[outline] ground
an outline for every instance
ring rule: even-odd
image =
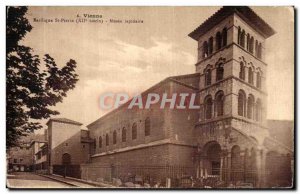
[[[73,186],[68,185],[54,180],[37,175],[32,173],[24,172],[17,172],[7,175],[7,187],[10,188],[73,188]]]

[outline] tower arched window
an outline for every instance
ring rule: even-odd
[[[262,107],[261,100],[259,99],[257,99],[256,106],[256,121],[261,121],[262,119]]]
[[[252,37],[251,36],[249,48],[249,52],[253,54],[254,42],[254,38]]]
[[[116,144],[117,142],[117,132],[115,130],[113,133],[113,144]]]
[[[221,63],[217,65],[216,74],[216,81],[222,80],[224,75],[224,71],[223,64]]]
[[[249,67],[248,72],[248,82],[249,84],[253,84],[253,72],[252,67]]]
[[[250,49],[250,35],[251,34],[247,33],[247,41],[246,48],[248,52]]]
[[[150,119],[148,116],[145,121],[145,136],[149,136],[150,135],[151,125]]]
[[[240,67],[239,78],[243,80],[245,80],[245,66],[243,62],[240,62]]]
[[[254,99],[253,95],[250,94],[247,101],[248,101],[247,104],[248,105],[247,108],[247,118],[252,119],[253,117],[254,103]]]
[[[263,44],[259,43],[258,48],[258,58],[261,59],[262,57],[262,45]]]
[[[215,100],[215,107],[216,115],[218,116],[222,116],[224,113],[224,92],[222,91],[220,91],[216,93]]]
[[[244,49],[245,45],[245,32],[246,31],[242,30],[240,40],[240,44]]]
[[[212,98],[210,95],[206,97],[204,101],[204,107],[205,115],[205,119],[210,119],[212,118],[213,102]]]
[[[258,48],[258,41],[256,39],[255,44],[255,56],[258,57],[258,51],[259,53]]]
[[[137,124],[135,123],[133,123],[132,128],[132,140],[137,139]]]
[[[122,129],[122,142],[126,142],[126,128],[124,126]]]
[[[202,52],[203,50],[202,54],[203,58],[207,57],[208,55],[208,44],[206,40],[203,44],[203,47],[202,50],[203,48]]]
[[[242,116],[246,116],[245,114],[246,110],[245,112],[246,108],[246,95],[244,91],[242,90],[240,90],[238,94],[238,115]]]
[[[222,36],[220,32],[217,32],[216,36],[216,40],[217,50],[221,49],[222,47]]]
[[[257,88],[261,88],[261,76],[260,72],[257,72],[256,76],[257,74],[256,79],[256,86]]]
[[[110,135],[106,134],[106,146],[109,146],[109,136]]]
[[[212,54],[213,52],[213,37],[211,37],[209,38],[208,49],[208,55]]]
[[[211,69],[212,68],[208,67],[207,68],[205,71],[205,86],[209,86],[211,83]]]
[[[240,46],[241,33],[241,27],[239,25],[238,30],[238,36],[237,41]]]
[[[99,140],[99,148],[102,148],[102,137],[100,135]]]
[[[227,28],[224,28],[222,32],[222,45],[223,47],[227,45]]]

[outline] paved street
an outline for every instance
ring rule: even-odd
[[[17,172],[7,175],[7,187],[12,188],[76,188],[74,187],[69,185],[50,179],[37,175],[31,173],[25,172]]]

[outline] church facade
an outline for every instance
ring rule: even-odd
[[[129,174],[141,176],[144,182],[157,181],[164,182],[168,177],[173,184],[176,179],[186,176],[191,176],[195,179],[209,180],[212,186],[218,187],[218,183],[228,186],[243,183],[251,183],[254,187],[267,188],[279,186],[284,187],[291,187],[293,174],[293,151],[270,137],[267,126],[266,114],[267,106],[267,98],[266,79],[268,65],[265,61],[266,39],[275,34],[274,30],[249,7],[223,7],[188,35],[198,43],[198,59],[195,65],[196,72],[192,74],[170,77],[158,83],[141,94],[143,98],[149,93],[161,94],[166,93],[170,96],[175,93],[185,93],[192,94],[196,93],[198,109],[161,109],[158,102],[149,109],[128,109],[128,103],[123,105],[88,125],[89,145],[88,161],[81,165],[81,178],[96,181],[101,177],[108,180],[125,177]]]

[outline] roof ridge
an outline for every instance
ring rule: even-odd
[[[83,124],[77,121],[69,119],[64,117],[59,117],[61,118],[51,118],[47,121],[46,125],[47,124],[51,121],[56,121],[60,122],[73,124],[78,125],[83,125]]]

